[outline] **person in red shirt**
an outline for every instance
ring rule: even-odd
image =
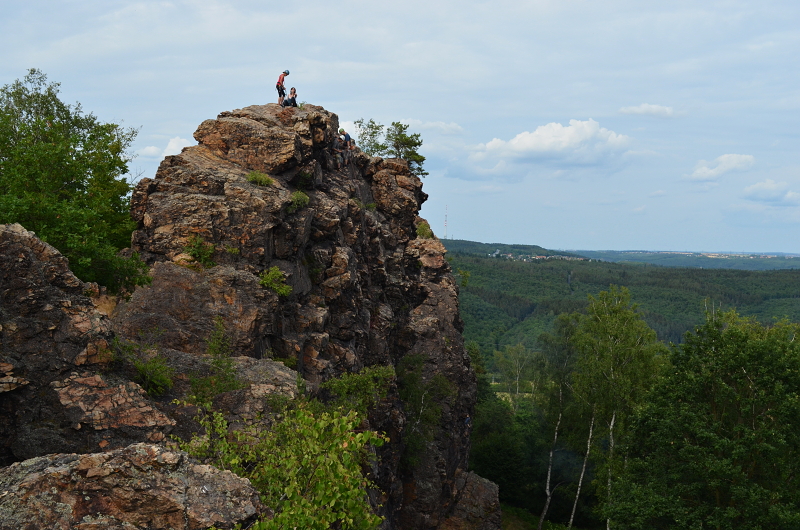
[[[289,70],[284,70],[280,75],[277,81],[276,86],[279,95],[278,102],[279,105],[282,106],[283,102],[286,92],[284,84],[285,76],[289,75]]]

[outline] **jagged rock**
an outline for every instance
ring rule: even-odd
[[[439,241],[416,237],[417,214],[427,196],[405,162],[357,155],[351,165],[341,170],[334,169],[330,145],[338,127],[338,116],[314,105],[282,110],[273,104],[228,111],[202,123],[194,135],[199,144],[163,161],[154,179],[142,179],[132,195],[132,216],[138,223],[131,246],[153,267],[154,285],[137,290],[130,302],[118,310],[114,329],[130,338],[163,320],[166,324],[162,345],[190,353],[202,353],[215,316],[221,316],[235,338],[237,354],[296,359],[297,369],[312,388],[332,377],[378,363],[396,365],[408,354],[424,358],[422,381],[443,375],[456,391],[441,402],[442,418],[419,466],[402,472],[399,466],[405,418],[396,390],[370,417],[371,427],[388,433],[392,441],[379,449],[380,460],[373,472],[383,495],[376,497],[387,528],[436,528],[445,523],[467,483],[458,479],[467,465],[469,434],[464,419],[474,412],[476,381],[463,346],[456,285]],[[218,398],[236,421],[248,421],[258,410],[256,395],[256,386]],[[215,247],[211,259],[219,265],[206,269],[187,261],[187,244],[197,236]],[[258,284],[258,275],[273,266],[280,267],[293,293],[280,297]],[[247,181],[253,170],[268,174],[273,183],[263,186]],[[294,205],[301,193],[308,197],[307,205]]]
[[[0,225],[0,370],[4,374],[0,381],[0,436],[0,464],[45,454],[65,451],[88,452],[124,446],[134,442],[162,440],[174,422],[155,409],[137,384],[126,381],[109,382],[105,376],[94,372],[110,361],[111,324],[108,318],[97,310],[88,295],[97,290],[95,286],[81,282],[69,269],[67,260],[56,250],[19,225]]]
[[[270,511],[260,503],[258,492],[253,489],[248,481],[230,472],[199,464],[180,451],[170,451],[158,446],[140,443],[110,452],[90,454],[55,454],[22,461],[0,470],[0,530],[38,530],[46,528],[56,530],[85,530],[146,528],[150,530],[193,530],[214,527],[227,529],[239,524],[247,524],[262,514],[269,515]]]
[[[472,472],[459,472],[456,476],[456,487],[459,492],[459,496],[457,500],[452,513],[439,528],[443,530],[493,530],[501,527],[501,511],[499,501],[499,489],[497,485],[490,481],[479,476]]]
[[[269,346],[261,341],[276,327],[278,295],[260,286],[257,276],[226,266],[214,267],[206,271],[197,271],[169,262],[155,263],[151,271],[152,284],[136,290],[130,300],[119,305],[114,320],[115,331],[134,340],[140,332],[158,336],[157,341],[160,346],[191,353],[205,353],[206,341],[214,329],[215,317],[222,317],[227,325],[226,331],[230,337],[234,354],[261,357]]]

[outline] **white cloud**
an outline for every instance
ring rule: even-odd
[[[160,159],[166,156],[179,154],[183,148],[194,144],[192,141],[178,137],[174,137],[168,141],[167,146],[163,149],[156,146],[147,146],[137,151],[136,154],[144,158],[156,158]]]
[[[663,196],[667,193],[666,192],[662,190],[658,190],[654,192],[653,192],[648,196],[653,197],[658,197]]]
[[[776,182],[770,178],[765,180],[744,188],[745,197],[749,200],[757,202],[763,202],[781,206],[792,206],[800,204],[800,193],[789,190],[789,185],[785,182]]]
[[[413,129],[431,130],[439,132],[440,134],[451,135],[463,133],[463,128],[458,124],[454,122],[447,123],[442,121],[430,122],[426,122],[416,119],[403,119],[401,122],[408,125]]]
[[[163,156],[166,156],[178,154],[181,152],[182,148],[187,147],[194,144],[192,141],[178,137],[173,137],[175,138],[170,139],[166,147],[163,152]]]
[[[701,160],[696,164],[695,169],[689,177],[691,180],[702,181],[708,181],[717,179],[720,176],[730,171],[749,169],[754,163],[755,159],[752,155],[730,154],[725,154],[718,157],[711,163],[705,160]]]
[[[162,149],[158,147],[154,146],[148,146],[137,151],[137,153],[140,156],[149,158],[152,157],[159,157],[162,153]]]
[[[524,131],[508,141],[495,138],[487,143],[476,146],[470,160],[481,161],[487,159],[500,159],[501,164],[505,159],[518,160],[552,158],[562,159],[566,161],[582,163],[595,163],[608,154],[618,152],[624,149],[630,141],[629,137],[601,127],[598,122],[591,119],[584,121],[572,119],[567,126],[555,122],[537,127],[534,132]]]
[[[649,115],[663,117],[669,117],[674,115],[673,107],[643,103],[641,105],[635,106],[623,107],[619,109],[619,112],[623,114]]]

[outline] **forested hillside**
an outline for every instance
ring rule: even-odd
[[[526,510],[530,521],[543,520],[537,528],[727,528],[797,528],[800,523],[800,491],[790,478],[798,451],[796,403],[800,403],[800,381],[791,367],[800,366],[800,353],[794,339],[800,328],[781,319],[800,322],[800,270],[756,271],[668,267],[589,260],[521,247],[446,242],[449,259],[461,282],[460,301],[468,349],[479,372],[479,402],[473,422],[471,468],[497,483],[506,506]]]
[[[660,252],[638,251],[591,251],[579,250],[575,252],[584,257],[606,261],[615,262],[644,263],[672,267],[695,267],[702,268],[752,270],[800,269],[800,257],[795,255],[777,254],[764,255],[752,254],[697,253],[689,252]]]
[[[645,320],[663,341],[680,343],[684,333],[703,322],[705,311],[712,307],[727,309],[735,308],[743,315],[754,316],[761,322],[771,322],[776,317],[800,322],[800,270],[753,271],[665,267],[592,261],[550,259],[525,262],[471,255],[451,251],[448,255],[454,270],[462,273],[461,310],[465,325],[465,340],[477,342],[486,356],[506,345],[521,343],[530,348],[536,348],[539,334],[550,329],[555,318],[560,313],[581,310],[587,306],[587,296],[608,289],[611,284],[627,287],[642,310]]]

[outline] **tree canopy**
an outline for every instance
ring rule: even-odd
[[[800,527],[800,489],[796,483],[800,474],[800,429],[800,345],[797,340],[800,326],[783,321],[769,327],[731,313],[713,314],[672,353],[673,369],[658,384],[634,422],[625,474],[616,485],[615,503],[609,506],[611,518],[627,528],[648,528],[788,529]]]
[[[137,130],[99,121],[93,114],[83,112],[80,104],[70,105],[59,100],[59,83],[47,83],[46,74],[32,68],[25,77],[0,88],[0,223],[19,223],[59,250],[69,259],[71,270],[84,281],[95,281],[115,290],[141,283],[145,280],[143,264],[136,258],[122,258],[116,252],[130,244],[130,234],[135,226],[129,215],[129,194],[132,188],[126,177],[131,156],[129,149]]]
[[[418,177],[423,177],[429,174],[423,168],[425,157],[418,152],[423,142],[419,133],[408,134],[409,125],[398,122],[393,122],[387,128],[371,119],[367,122],[363,118],[355,121],[356,134],[362,151],[371,156],[381,156],[404,159],[408,162],[411,173]]]

